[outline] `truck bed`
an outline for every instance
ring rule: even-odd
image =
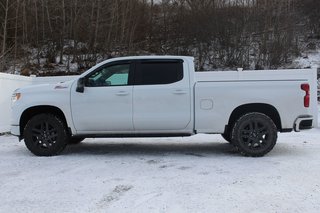
[[[269,70],[247,71],[219,71],[195,72],[195,112],[197,113],[195,122],[198,132],[209,132],[205,127],[212,126],[213,128],[222,130],[220,125],[218,128],[219,123],[226,123],[225,118],[228,118],[225,113],[234,108],[233,103],[239,104],[239,101],[243,101],[243,104],[250,103],[269,103],[274,102],[275,106],[279,106],[278,110],[283,111],[293,110],[295,113],[301,110],[295,103],[302,100],[303,91],[300,89],[300,85],[305,82],[310,83],[311,95],[311,103],[308,111],[314,118],[314,122],[313,127],[317,126],[317,98],[316,69],[306,69],[304,70]],[[282,114],[288,114],[287,118],[281,120],[286,121],[283,125],[286,128],[291,128],[295,118],[290,116],[288,112]],[[213,121],[212,118],[221,119]]]

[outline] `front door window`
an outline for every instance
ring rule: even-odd
[[[105,67],[94,72],[87,77],[86,80],[85,86],[88,87],[96,87],[117,86],[124,86],[128,85],[129,73],[130,68],[130,64],[119,64],[121,65],[116,65]]]

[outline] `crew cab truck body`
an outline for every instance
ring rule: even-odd
[[[87,137],[101,137],[188,136],[199,133],[220,134],[243,154],[247,156],[263,156],[273,148],[277,139],[277,132],[289,132],[293,130],[309,129],[317,125],[316,84],[316,70],[249,71],[207,72],[195,72],[192,57],[169,56],[141,56],[110,59],[95,66],[74,80],[53,85],[45,85],[31,86],[15,90],[12,99],[12,110],[11,133],[24,140],[28,149],[36,155],[45,156],[55,155],[61,152],[68,143],[76,143]]]

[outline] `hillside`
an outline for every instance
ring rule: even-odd
[[[304,68],[318,64],[320,45],[320,5],[317,0],[235,0],[231,1],[219,0],[189,0],[185,1],[177,0],[161,0],[157,1],[149,0],[96,0],[90,1],[82,0],[40,1],[0,0],[0,71],[25,75],[53,75],[69,73],[80,73],[102,60],[112,57],[132,55],[190,55],[196,57],[196,70],[227,70],[239,68],[252,69]]]

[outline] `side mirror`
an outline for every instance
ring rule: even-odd
[[[111,86],[111,81],[106,81],[105,84],[105,86]]]
[[[85,81],[84,78],[79,78],[77,82],[76,92],[83,93],[84,91],[84,85]]]

